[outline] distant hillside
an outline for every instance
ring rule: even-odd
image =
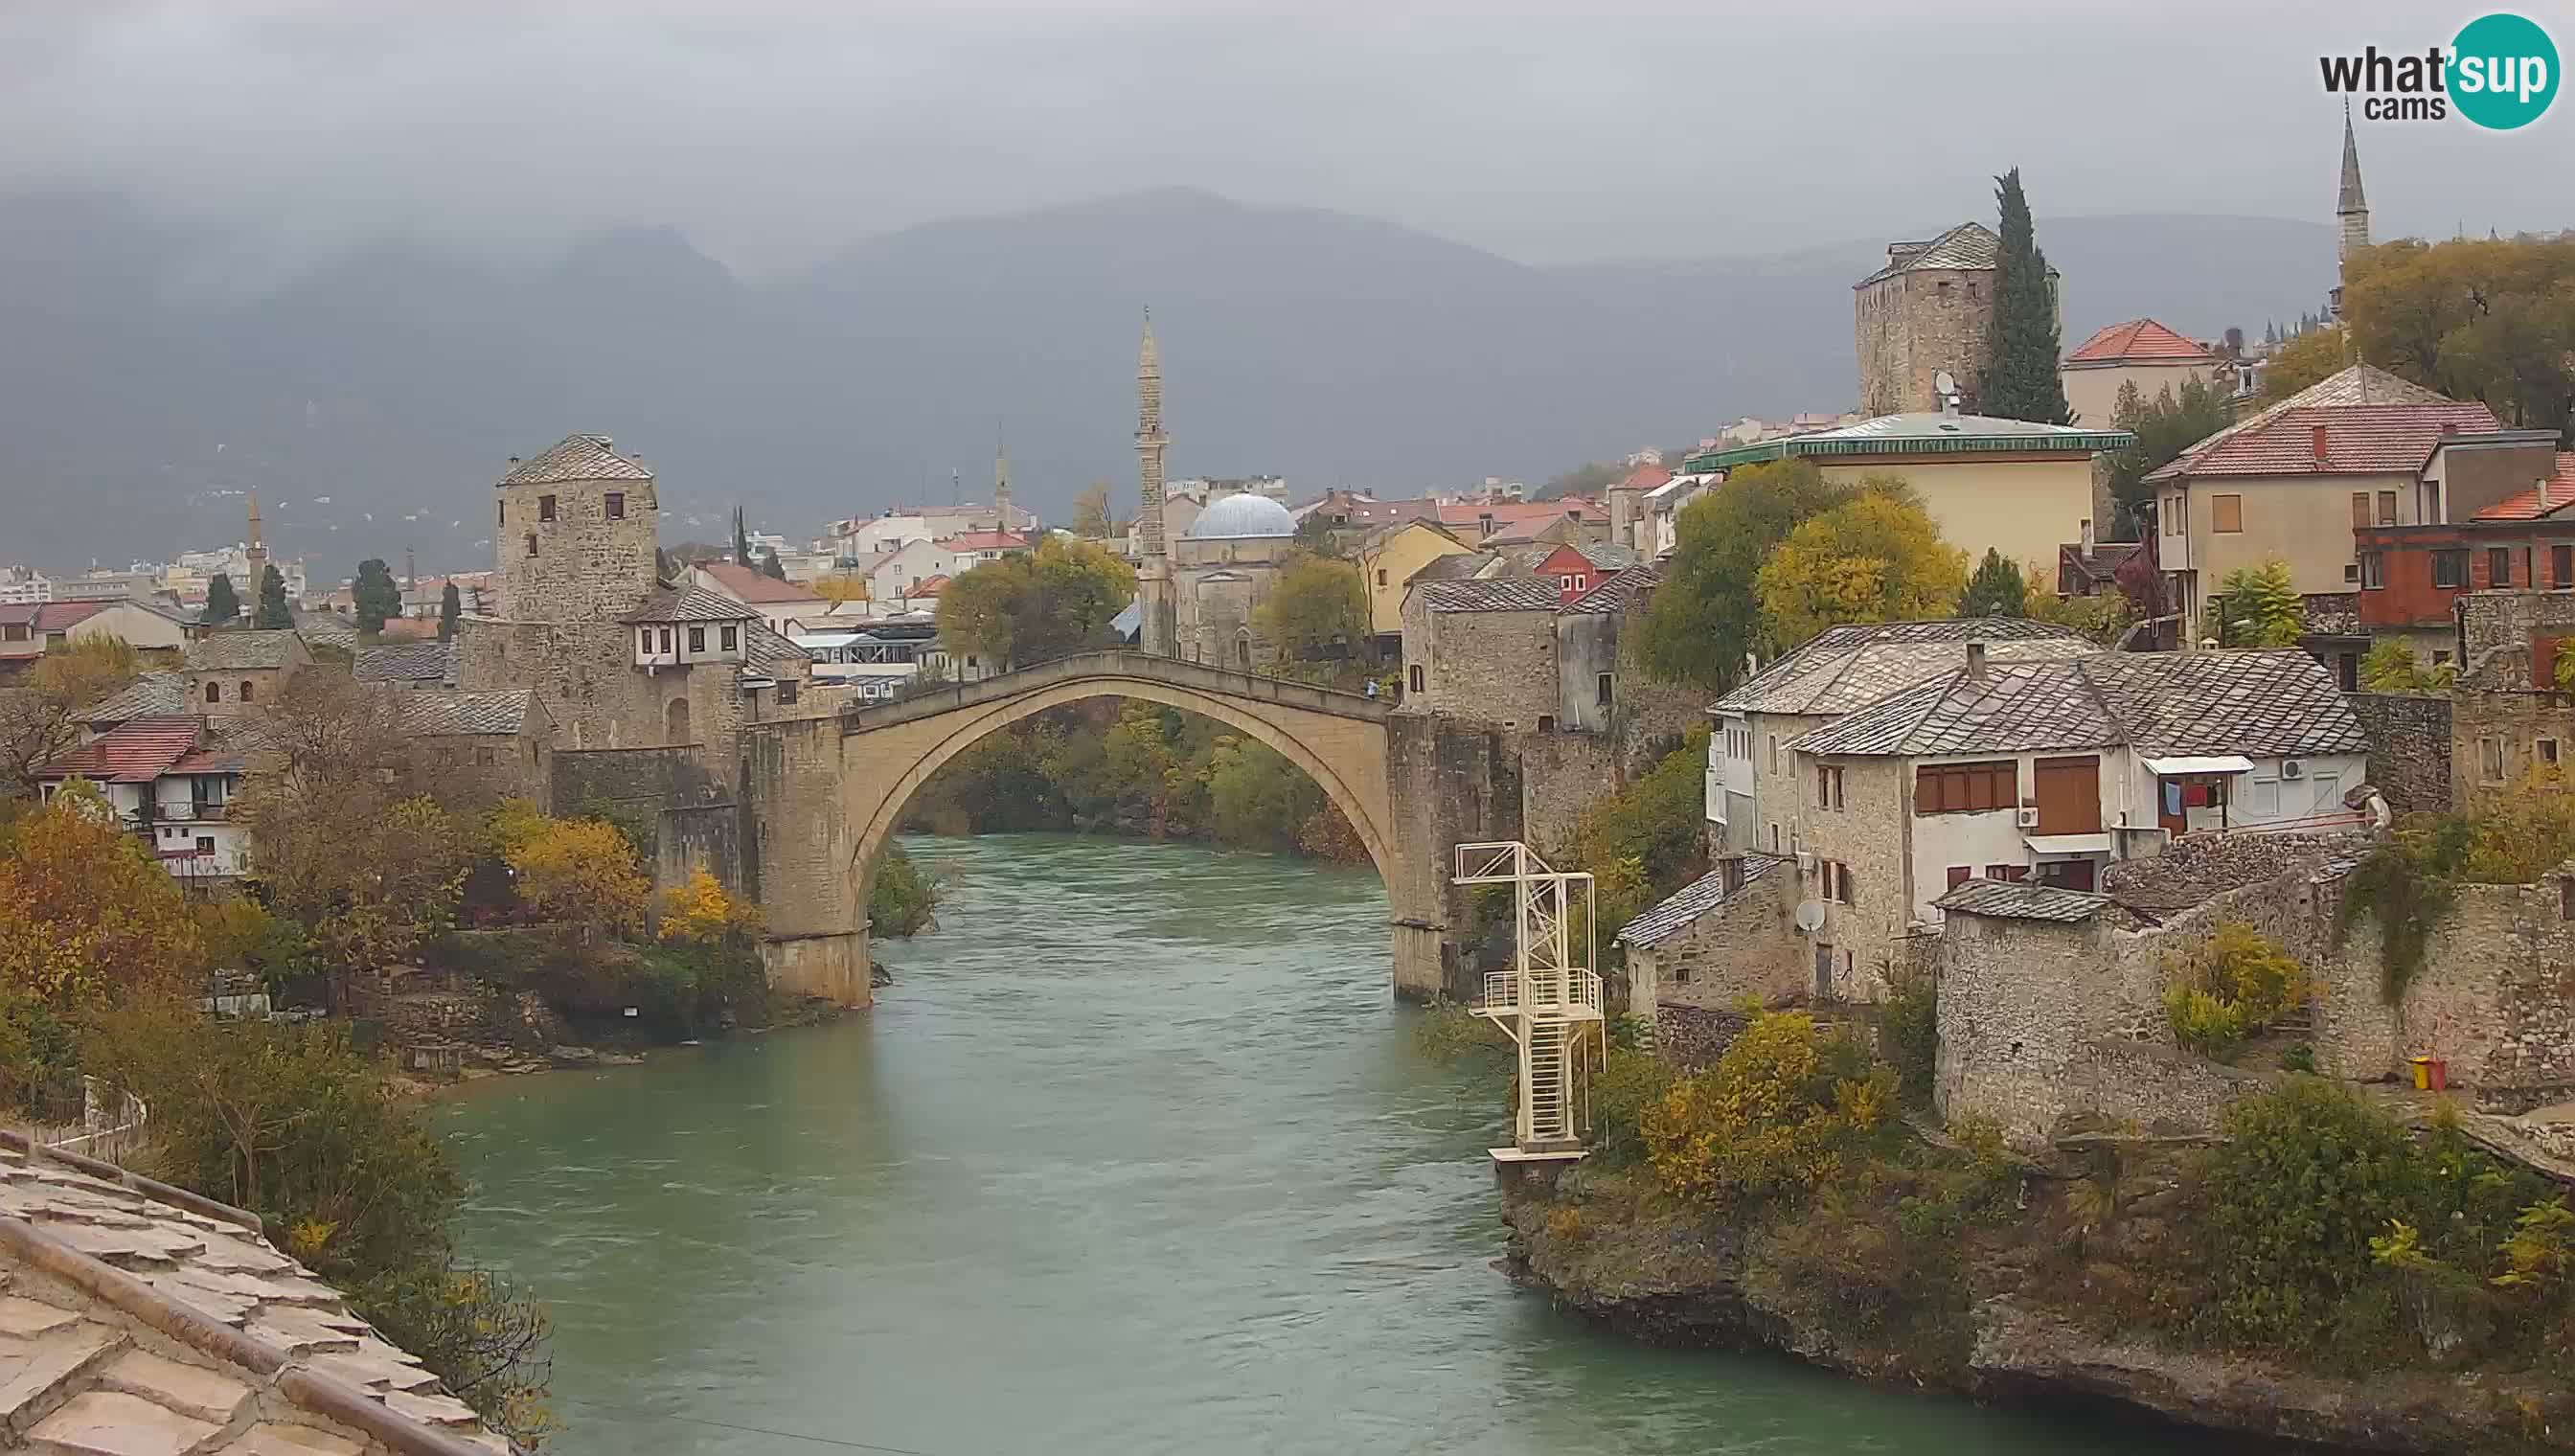
[[[663,472],[669,536],[709,535],[735,499],[765,525],[802,537],[821,520],[914,499],[988,488],[995,431],[1006,431],[1021,497],[1059,516],[1090,479],[1134,480],[1132,371],[1140,307],[1151,302],[1164,349],[1175,474],[1285,473],[1299,490],[1342,484],[1398,493],[1506,474],[1535,481],[1584,459],[1694,437],[1739,414],[1843,408],[1853,394],[1848,286],[1880,256],[1875,242],[1767,260],[1537,269],[1380,222],[1312,210],[1252,208],[1191,191],[1159,191],[1018,215],[945,221],[871,240],[802,275],[748,286],[668,229],[603,234],[541,267],[507,269],[389,244],[341,259],[248,302],[206,303],[178,290],[208,249],[109,197],[48,192],[0,202],[0,560],[118,561],[239,536],[239,489],[261,488],[279,546],[332,575],[416,547],[423,570],[482,561],[487,488],[508,456],[531,454],[572,429],[609,432]],[[2067,338],[2142,312],[2196,334],[2311,308],[2330,278],[2331,236],[2321,224],[2166,217],[2042,221],[2041,242],[2067,277]]]

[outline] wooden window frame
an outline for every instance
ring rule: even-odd
[[[558,496],[549,494],[539,497],[539,519],[541,523],[555,522],[558,518]]]
[[[2371,529],[2376,523],[2371,504],[2370,493],[2363,491],[2351,492],[2351,525],[2357,530]]]
[[[1914,814],[1993,812],[2020,808],[2019,761],[2015,758],[1940,764],[1921,764],[1916,767]]]
[[[2383,527],[2391,527],[2398,524],[2397,517],[2398,493],[2393,490],[2383,490],[2376,493],[2376,525]]]
[[[2434,588],[2445,590],[2465,590],[2469,584],[2470,561],[2467,548],[2444,548],[2433,550],[2430,554],[2431,583]],[[2445,581],[2445,575],[2452,579]]]
[[[623,520],[626,515],[626,498],[624,492],[607,492],[605,496],[605,517],[610,520]]]
[[[2241,534],[2243,530],[2242,517],[2242,496],[2238,494],[2215,494],[2210,497],[2211,534]]]
[[[2492,547],[2487,550],[2489,589],[2508,589],[2511,582],[2511,553],[2509,547]]]

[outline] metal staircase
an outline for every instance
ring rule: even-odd
[[[1460,885],[1510,885],[1514,908],[1513,967],[1487,973],[1477,1011],[1510,1034],[1517,1052],[1517,1101],[1513,1148],[1491,1150],[1496,1160],[1568,1159],[1582,1156],[1581,1138],[1589,1129],[1588,1094],[1591,1076],[1606,1053],[1600,979],[1591,968],[1597,950],[1592,878],[1588,873],[1555,871],[1521,841],[1458,844],[1453,882]],[[1578,958],[1573,944],[1578,922],[1581,945]]]

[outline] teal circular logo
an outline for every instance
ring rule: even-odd
[[[2519,15],[2499,12],[2476,19],[2462,29],[2453,42],[2448,81],[2450,95],[2459,112],[2477,126],[2495,130],[2514,130],[2535,121],[2548,109],[2559,85],[2558,52],[2550,36],[2536,22]]]

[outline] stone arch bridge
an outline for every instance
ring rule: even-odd
[[[1275,748],[1311,776],[1357,831],[1388,890],[1395,991],[1417,997],[1433,996],[1468,974],[1448,933],[1456,898],[1446,876],[1448,845],[1458,837],[1491,837],[1490,811],[1506,800],[1510,820],[1517,821],[1516,775],[1496,793],[1500,738],[1350,694],[1134,652],[1104,652],[1070,657],[886,706],[846,709],[836,716],[745,725],[739,789],[744,816],[739,875],[767,914],[765,954],[773,984],[853,1006],[871,999],[865,909],[875,863],[916,793],[942,765],[983,737],[1045,710],[1106,696],[1153,702],[1215,719]]]

